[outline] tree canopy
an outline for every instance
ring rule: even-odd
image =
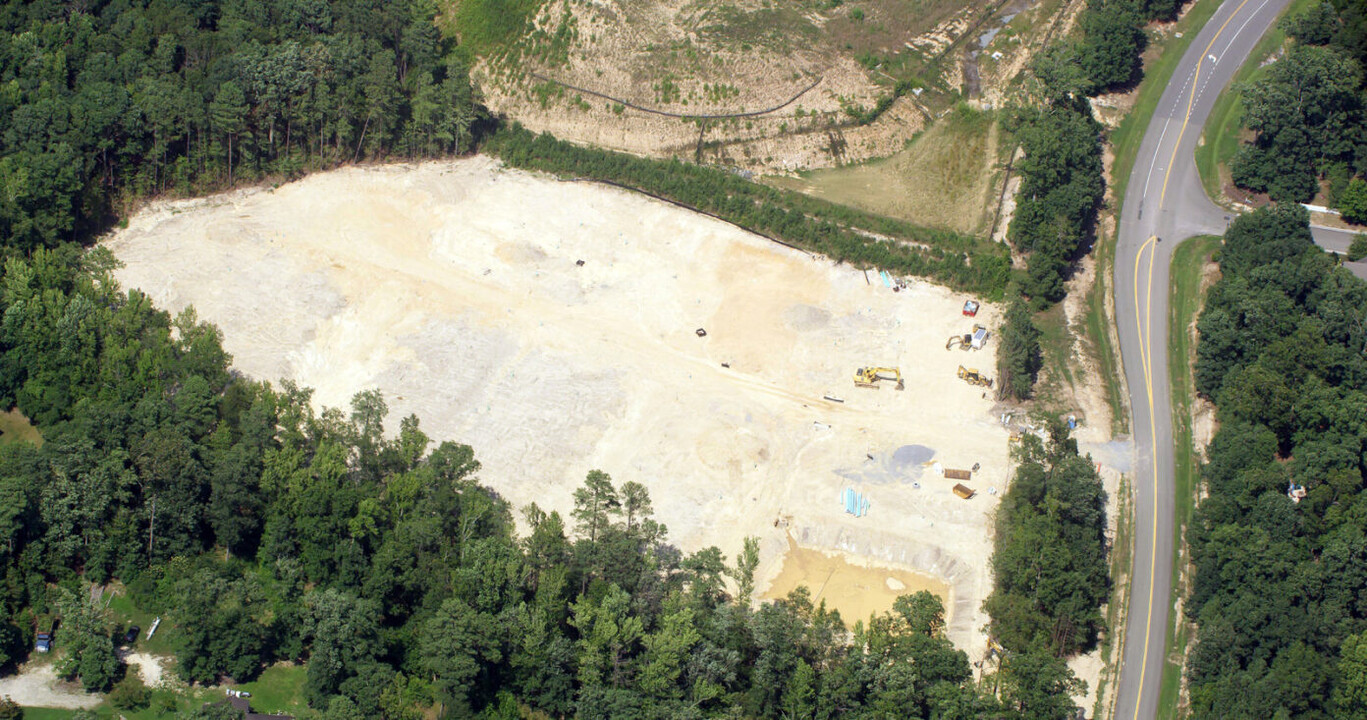
[[[1232,222],[1219,255],[1222,278],[1212,287],[1198,326],[1197,389],[1216,403],[1220,427],[1209,446],[1202,476],[1207,492],[1187,533],[1195,574],[1185,612],[1198,626],[1195,647],[1186,666],[1196,716],[1315,718],[1362,718],[1360,639],[1367,625],[1367,492],[1364,488],[1364,452],[1367,448],[1367,363],[1363,351],[1367,344],[1367,286],[1311,243],[1306,210],[1294,205],[1263,208]],[[1288,491],[1304,489],[1298,503]]]
[[[143,196],[166,193],[195,193],[268,177],[292,177],[301,171],[364,158],[423,158],[468,149],[483,110],[463,64],[434,25],[435,6],[422,0],[305,2],[294,0],[211,2],[155,0],[86,3],[81,7],[13,0],[0,8],[0,238],[10,247],[29,249],[87,237],[105,227],[114,215]]]

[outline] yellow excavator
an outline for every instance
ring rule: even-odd
[[[895,368],[875,367],[862,367],[857,369],[854,378],[854,382],[857,386],[877,389],[879,380],[896,380],[896,390],[904,390],[904,383],[899,369]]]
[[[958,377],[973,385],[991,388],[993,384],[992,380],[981,373],[978,369],[972,368],[966,368],[962,365],[958,367]]]

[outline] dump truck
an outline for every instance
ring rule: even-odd
[[[968,487],[960,483],[953,486],[953,493],[963,499],[969,499],[975,495],[975,491]]]
[[[958,368],[958,377],[973,385],[991,388],[993,384],[992,379],[988,378],[975,368],[967,368],[961,365]]]
[[[895,380],[897,390],[904,390],[904,384],[899,368],[875,367],[862,367],[857,369],[853,379],[856,386],[877,389],[879,380]]]

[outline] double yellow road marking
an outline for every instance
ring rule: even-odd
[[[1157,552],[1158,520],[1157,499],[1158,490],[1157,443],[1150,347],[1151,333],[1151,304],[1153,288],[1153,268],[1158,238],[1152,235],[1141,246],[1136,254],[1134,272],[1134,297],[1137,338],[1139,343],[1141,366],[1147,398],[1151,443],[1154,455],[1151,459],[1152,475],[1152,488],[1151,493],[1153,506],[1149,582],[1146,623],[1138,689],[1136,694],[1134,717],[1138,719],[1146,672],[1153,614]],[[1144,312],[1140,313],[1139,268],[1145,251],[1149,251]]]
[[[1169,177],[1176,160],[1178,149],[1180,148],[1183,135],[1187,127],[1196,95],[1202,66],[1208,56],[1210,50],[1233,18],[1243,9],[1249,0],[1243,0],[1235,9],[1219,28],[1202,52],[1194,72],[1185,115],[1166,170],[1162,187],[1159,206],[1160,211],[1164,204]]]
[[[1133,719],[1139,720],[1149,656],[1157,566],[1158,508],[1158,456],[1151,347],[1151,303],[1153,291],[1153,270],[1158,238],[1152,235],[1140,247],[1135,256],[1134,285],[1136,328],[1149,414],[1149,427],[1153,450],[1151,486],[1152,508],[1153,506],[1148,601],[1139,680],[1135,701]],[[1184,117],[1165,172],[1159,202],[1159,210],[1164,207],[1168,184],[1192,111],[1198,90],[1201,71],[1211,49],[1232,20],[1241,12],[1249,0],[1241,0],[1205,46],[1194,70]],[[1140,313],[1139,271],[1145,252],[1149,253],[1143,314]]]

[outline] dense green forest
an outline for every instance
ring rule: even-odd
[[[1207,492],[1187,533],[1195,572],[1185,612],[1198,626],[1195,647],[1186,664],[1194,717],[1367,719],[1367,490],[1364,486],[1364,452],[1367,448],[1367,322],[1367,287],[1312,243],[1307,213],[1297,205],[1262,208],[1231,223],[1218,256],[1222,278],[1212,287],[1198,326],[1197,391],[1216,403],[1219,429],[1208,448],[1202,476]],[[1304,488],[1304,498],[1295,503],[1288,493],[1294,487]]]
[[[304,171],[362,159],[430,157],[468,149],[483,111],[464,66],[434,26],[435,5],[422,1],[237,0],[226,2],[167,0],[69,3],[7,1],[0,10],[0,236],[8,246],[26,249],[92,236],[138,198],[167,193],[193,194],[269,177],[291,178]]]
[[[1044,106],[1023,109],[1017,112],[1012,127],[1025,153],[1018,167],[1022,179],[1015,214],[1007,234],[1017,251],[1027,255],[1027,266],[1021,289],[1041,307],[1061,300],[1066,292],[1064,284],[1079,256],[1091,247],[1097,215],[1105,189],[1102,161],[1101,127],[1092,116],[1085,97],[1056,97]]]
[[[1010,653],[1044,649],[1060,658],[1093,649],[1104,624],[1099,608],[1110,598],[1106,510],[1106,497],[1099,474],[1089,457],[1081,456],[1065,422],[1056,417],[1049,422],[1047,440],[1028,433],[1014,450],[1018,466],[997,513],[993,561],[994,591],[984,605],[991,616],[991,635]]]
[[[1073,708],[1065,692],[1077,684],[1050,644],[1020,649],[980,691],[966,656],[945,639],[942,603],[926,592],[904,597],[881,617],[843,619],[799,590],[783,600],[751,607],[757,548],[749,545],[731,565],[715,547],[684,555],[670,544],[642,485],[591,472],[576,494],[572,518],[522,507],[530,533],[514,535],[513,508],[478,482],[479,464],[467,446],[446,442],[433,447],[414,416],[402,420],[397,438],[384,435],[385,399],[373,392],[357,394],[349,410],[312,411],[308,391],[286,384],[281,391],[231,374],[217,332],[187,312],[172,319],[135,291],[123,293],[109,274],[110,255],[69,246],[6,262],[0,294],[0,402],[14,402],[40,425],[45,443],[0,446],[0,591],[4,665],[17,660],[31,643],[35,613],[60,612],[60,671],[94,690],[108,689],[121,674],[108,617],[87,601],[82,582],[120,578],[137,604],[164,616],[174,631],[179,672],[190,681],[249,680],[274,660],[306,660],[308,701],[327,718],[415,718],[434,710],[447,717],[517,717],[518,708],[586,718],[1066,718]],[[1053,443],[1040,492],[1054,496],[1060,443]]]
[[[1295,41],[1279,59],[1268,67],[1266,75],[1240,88],[1244,111],[1243,125],[1255,134],[1253,141],[1244,145],[1229,165],[1233,182],[1240,187],[1266,194],[1276,201],[1309,202],[1320,193],[1322,180],[1329,204],[1341,208],[1348,219],[1367,223],[1367,155],[1367,121],[1363,113],[1365,96],[1363,64],[1367,59],[1367,7],[1352,0],[1338,0],[1315,5],[1303,13],[1283,20],[1283,28]]]

